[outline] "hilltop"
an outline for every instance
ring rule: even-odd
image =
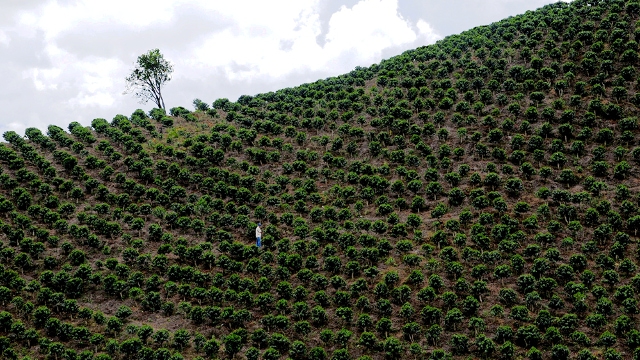
[[[311,359],[426,358],[640,359],[638,245],[640,186],[637,167],[640,157],[637,116],[640,99],[637,69],[640,4],[636,1],[580,1],[561,2],[462,33],[347,74],[273,92],[208,103],[195,101],[196,111],[178,107],[93,120],[88,128],[74,121],[65,129],[51,125],[46,132],[30,127],[24,135],[6,131],[0,150],[0,348],[4,358],[177,360],[183,358]],[[263,222],[263,248],[254,247],[255,223]]]

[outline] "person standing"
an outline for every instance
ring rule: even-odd
[[[256,245],[259,249],[261,246],[261,232],[262,234],[261,227],[261,223],[259,222],[256,228],[255,234],[256,236]]]

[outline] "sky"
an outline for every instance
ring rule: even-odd
[[[94,1],[88,0],[0,0],[2,7],[0,16],[0,133],[11,130],[23,134],[28,126],[45,130],[50,123],[66,128],[73,120],[88,126],[93,118],[111,119],[117,114],[129,115],[139,108],[147,111],[154,107],[154,103],[141,104],[132,94],[124,94],[126,77],[132,70],[137,57],[156,47],[174,66],[173,79],[162,89],[167,108],[182,106],[192,110],[195,97],[210,104],[220,97],[235,101],[241,95],[252,95],[298,85],[349,72],[357,66],[369,66],[410,49],[431,44],[444,37],[532,10],[553,2],[549,0],[288,0],[260,1],[155,0],[151,1],[127,0]]]

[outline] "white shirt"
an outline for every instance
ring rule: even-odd
[[[256,228],[256,238],[261,237],[261,228],[262,227],[258,226]]]

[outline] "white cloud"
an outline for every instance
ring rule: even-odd
[[[74,106],[82,106],[93,105],[108,106],[114,104],[114,95],[122,85],[119,75],[124,64],[117,59],[93,58],[80,58],[58,47],[54,44],[50,44],[44,49],[53,66],[46,68],[35,67],[25,71],[25,77],[32,79],[35,88],[39,91],[71,88],[78,92],[76,96],[68,100],[68,104]]]
[[[10,40],[9,36],[4,32],[5,31],[0,30],[0,44],[7,45],[9,44]]]
[[[20,133],[26,128],[24,123],[22,122],[17,121],[13,121],[6,124],[2,124],[6,127],[7,130],[12,130],[17,132]]]
[[[95,106],[108,107],[112,105],[117,101],[115,97],[122,85],[122,81],[119,76],[121,72],[120,70],[124,64],[116,59],[88,59],[90,60],[80,61],[77,65],[82,71],[82,77],[80,81],[80,91],[77,96],[69,100],[70,106]]]
[[[429,23],[421,19],[417,21],[416,26],[418,28],[420,35],[426,39],[426,43],[430,44],[433,43],[442,38]]]
[[[326,37],[328,52],[334,56],[353,49],[357,49],[356,53],[362,58],[368,60],[375,58],[380,55],[380,51],[386,47],[399,45],[412,42],[416,39],[417,35],[411,28],[410,24],[399,15],[397,0],[363,0],[350,9],[343,6],[340,11],[333,14],[329,23],[330,30]]]
[[[50,69],[45,69],[33,68],[24,72],[24,77],[31,78],[35,87],[37,91],[50,90],[55,90],[57,87],[55,80],[60,74],[61,70],[56,68]]]
[[[398,13],[398,4],[396,0],[362,0],[351,8],[343,7],[331,16],[323,45],[318,44],[316,38],[321,35],[321,26],[316,3],[313,7],[299,6],[285,7],[290,11],[281,13],[268,6],[263,10],[268,12],[255,23],[243,16],[234,18],[239,25],[248,21],[255,25],[251,27],[236,27],[211,35],[202,46],[194,50],[195,57],[192,64],[199,64],[201,68],[221,67],[229,79],[249,82],[257,77],[272,79],[280,78],[296,72],[307,71],[338,74],[353,69],[356,65],[366,66],[381,60],[382,51],[390,47],[396,47],[413,43],[420,37],[431,43],[440,38],[432,28],[423,20],[418,24],[411,24]]]
[[[229,18],[233,25],[204,35],[201,41],[191,44],[187,52],[173,52],[171,48],[161,49],[175,64],[177,78],[196,80],[222,73],[231,82],[275,81],[295,73],[314,72],[336,75],[350,70],[357,65],[366,66],[379,61],[383,50],[413,43],[420,39],[429,44],[440,37],[423,19],[412,25],[399,14],[397,0],[362,0],[350,8],[343,6],[330,17],[324,44],[320,45],[316,40],[321,34],[321,20],[318,12],[320,0],[268,2],[242,1],[215,3],[203,0],[175,2],[167,0],[155,1],[151,4],[138,1],[116,0],[109,2],[82,1],[69,3],[50,2],[38,11],[21,15],[19,25],[42,31],[47,42],[46,53],[51,61],[51,68],[34,68],[29,71],[37,89],[52,89],[69,86],[77,86],[77,94],[67,102],[73,106],[112,105],[121,93],[121,83],[112,77],[124,74],[128,71],[127,59],[114,59],[95,57],[82,58],[68,52],[57,43],[62,35],[77,32],[91,32],[104,27],[123,27],[135,32],[153,25],[171,23],[176,10],[191,7],[203,12],[214,12],[223,18]]]
[[[234,99],[242,93],[255,94],[271,84],[274,89],[348,72],[356,66],[368,66],[381,60],[383,56],[434,42],[441,38],[433,27],[423,19],[407,20],[398,11],[398,0],[361,0],[351,7],[343,6],[321,16],[322,0],[303,0],[214,2],[205,0],[156,0],[152,1],[114,0],[107,2],[85,0],[73,1],[50,1],[35,9],[19,11],[10,25],[0,23],[0,45],[18,43],[10,38],[17,34],[22,37],[42,40],[41,48],[30,50],[38,60],[20,66],[24,79],[44,97],[56,99],[56,114],[51,106],[46,114],[36,113],[29,115],[32,120],[63,123],[69,120],[69,115],[110,118],[115,113],[131,113],[133,100],[131,95],[123,96],[124,78],[131,69],[136,56],[157,46],[175,66],[174,80],[168,87],[184,84],[182,88],[171,88],[171,105],[189,105],[192,98],[227,97]],[[208,94],[197,93],[193,88],[210,90]],[[165,36],[156,35],[156,29],[163,29]],[[202,17],[189,22],[192,13]],[[228,84],[233,92],[216,84]],[[180,36],[191,27],[190,36]],[[178,35],[168,39],[166,33]],[[6,121],[2,126],[9,127]]]
[[[72,107],[81,106],[94,106],[109,107],[115,103],[115,99],[112,94],[105,92],[100,92],[92,93],[82,92],[75,97],[69,100],[69,104]]]
[[[37,28],[45,32],[47,39],[54,39],[63,32],[78,29],[90,30],[94,27],[105,26],[120,26],[125,25],[131,29],[142,28],[157,22],[166,22],[171,19],[173,11],[177,4],[173,1],[169,0],[138,1],[124,0],[95,1],[84,0],[80,1],[67,2],[49,1],[36,12],[26,13],[21,14],[20,24]]]

